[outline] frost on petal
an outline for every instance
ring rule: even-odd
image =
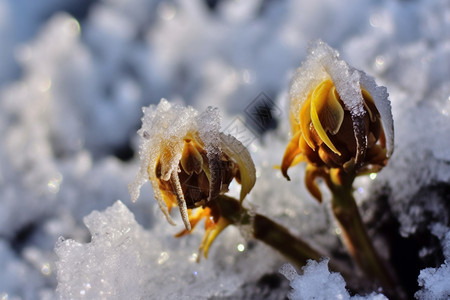
[[[218,109],[210,107],[200,114],[192,108],[176,105],[172,105],[163,98],[159,105],[144,108],[144,116],[142,120],[142,127],[138,132],[141,137],[140,154],[141,164],[139,172],[134,182],[129,187],[133,202],[138,198],[140,188],[147,179],[151,181],[155,197],[162,211],[170,223],[174,224],[169,214],[171,207],[175,205],[179,207],[186,228],[189,232],[191,228],[189,221],[188,210],[205,204],[214,199],[221,193],[226,192],[231,181],[235,178],[242,185],[241,192],[241,201],[249,193],[255,183],[255,167],[248,151],[241,143],[231,136],[226,136],[220,132],[220,115]],[[192,168],[196,168],[197,172],[193,172]],[[208,163],[204,164],[205,159]]]
[[[237,164],[239,169],[240,185],[241,183],[240,201],[243,201],[246,195],[250,192],[254,185],[256,181],[256,170],[252,159],[249,152],[246,148],[242,143],[232,136],[221,133],[220,137],[222,141],[221,146],[225,154],[229,155]]]
[[[386,138],[387,157],[390,157],[392,155],[394,148],[394,130],[393,117],[391,109],[391,103],[389,99],[389,95],[387,91],[386,87],[377,85],[373,77],[369,76],[361,71],[361,87],[367,91],[371,95],[377,109],[380,114],[382,124]]]
[[[210,176],[210,189],[209,200],[210,200],[216,197],[221,188],[221,182],[220,165],[218,165],[221,156],[220,139],[219,134],[221,117],[218,108],[208,107],[205,112],[202,113],[199,118],[199,125],[198,127],[200,139],[205,143],[205,148],[209,162]]]
[[[357,149],[356,162],[361,162],[364,157],[367,146],[367,141],[365,137],[364,118],[366,114],[366,110],[364,106],[364,100],[361,89],[367,90],[373,99],[377,108],[380,113],[383,127],[385,131],[388,157],[392,154],[393,148],[393,125],[391,107],[386,88],[377,86],[373,78],[369,77],[365,73],[354,68],[349,65],[344,61],[339,59],[339,53],[322,41],[317,41],[310,46],[308,58],[295,73],[290,85],[289,93],[290,101],[290,109],[296,122],[300,125],[300,110],[304,103],[308,98],[309,93],[315,89],[320,83],[326,80],[332,81],[346,110],[350,112],[353,124],[354,135],[357,143]]]
[[[139,153],[141,162],[140,169],[134,182],[128,187],[133,201],[137,200],[141,186],[149,179],[152,184],[155,197],[161,209],[169,222],[169,223],[174,224],[158,187],[158,183],[156,173],[156,165],[159,158],[161,165],[161,178],[168,181],[172,173],[177,172],[178,165],[182,154],[184,143],[184,137],[190,132],[194,132],[198,130],[197,121],[198,112],[191,107],[184,107],[180,105],[173,105],[163,98],[157,106],[151,105],[143,109],[144,115],[142,119],[142,127],[138,130],[141,140]]]

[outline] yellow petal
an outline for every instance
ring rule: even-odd
[[[365,89],[361,89],[361,91],[364,101],[363,101],[365,108],[367,111],[369,115],[371,122],[375,122],[377,117],[375,113],[377,112],[376,107],[373,100],[371,96]]]
[[[231,158],[237,165],[239,170],[240,176],[241,189],[240,196],[240,201],[242,201],[249,192],[250,192],[254,185],[256,180],[256,172],[254,164],[250,154],[245,146],[239,141],[235,138],[230,135],[227,135],[223,133],[220,133],[220,138],[221,142],[220,146],[223,152]]]
[[[311,119],[311,94],[310,94],[305,102],[302,107],[300,113],[300,125],[303,136],[306,142],[311,149],[315,150],[315,144],[313,141],[311,137],[310,127]]]
[[[312,165],[308,164],[305,171],[305,184],[309,192],[320,202],[322,202],[322,197],[321,192],[316,182],[316,178],[318,177],[320,173],[318,168],[317,168]]]
[[[192,214],[192,210],[188,210],[188,211],[189,220],[191,225],[191,229],[189,232],[186,228],[182,231],[175,235],[177,238],[185,235],[190,233],[203,218],[210,216],[211,210],[210,212],[210,208],[206,207],[207,208],[198,208],[195,210],[195,214]]]
[[[330,131],[332,133],[336,133],[339,129],[342,123],[344,116],[344,111],[336,96],[335,92],[330,93],[330,89],[334,86],[331,80],[326,80],[317,86],[312,95],[311,100],[311,118],[314,128],[321,139],[332,151],[339,155],[342,155],[335,147],[329,138],[326,131]]]
[[[171,225],[177,225],[173,220],[170,215],[170,211],[172,207],[177,203],[176,195],[172,192],[172,188],[170,183],[161,179],[161,163],[159,157],[158,159],[155,168],[153,168],[149,164],[147,170],[149,177],[152,182],[154,194],[160,208],[167,220]]]
[[[194,172],[198,175],[202,170],[203,159],[201,155],[197,149],[193,144],[193,142],[189,140],[187,142],[185,139],[185,144],[183,150],[181,160],[181,165],[184,171],[189,175],[190,175]]]
[[[215,225],[214,227],[207,228],[199,250],[201,252],[203,252],[205,258],[207,258],[210,246],[219,234],[230,224],[229,221],[222,217],[221,217]]]
[[[297,156],[299,156],[302,152],[299,147],[299,143],[300,137],[302,133],[301,131],[298,131],[291,140],[288,145],[285,151],[282,162],[281,166],[281,170],[284,177],[288,180],[290,180],[289,175],[288,177],[287,171],[289,167],[293,165],[293,163]]]

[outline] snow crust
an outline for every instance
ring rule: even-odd
[[[450,283],[448,279],[450,272],[450,229],[436,223],[433,228],[433,233],[441,239],[445,260],[441,266],[437,268],[426,268],[421,271],[418,278],[418,284],[423,288],[414,295],[418,299],[426,300],[437,299],[448,299],[450,296]]]
[[[84,222],[89,230],[91,237],[90,243],[81,243],[71,239],[59,239],[56,245],[58,280],[57,293],[63,299],[121,299],[125,298],[164,299],[208,299],[215,297],[231,295],[247,276],[258,277],[267,269],[266,263],[256,265],[250,276],[241,264],[245,261],[256,263],[252,256],[244,254],[232,256],[226,252],[243,240],[235,237],[238,232],[223,236],[231,245],[222,251],[211,251],[218,253],[207,260],[197,263],[196,247],[200,241],[200,234],[192,241],[174,239],[164,221],[155,226],[154,230],[149,231],[142,228],[136,221],[133,214],[120,200],[102,212],[94,211],[85,218]]]
[[[362,299],[373,300],[384,300],[388,299],[383,294],[372,293],[364,297],[356,295],[357,296],[350,296],[349,292],[345,289],[346,284],[344,278],[338,273],[328,271],[328,259],[325,259],[319,262],[311,260],[308,261],[307,265],[302,268],[302,275],[298,274],[293,266],[289,264],[286,264],[281,267],[280,272],[289,280],[292,291],[288,294],[288,298],[292,300],[311,299],[324,300],[328,299],[345,300],[353,299],[354,300]]]

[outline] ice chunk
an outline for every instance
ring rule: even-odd
[[[92,235],[91,243],[84,245],[73,240],[60,240],[56,246],[56,252],[59,258],[57,265],[58,286],[57,291],[61,297],[65,299],[86,297],[91,299],[98,298],[113,297],[117,299],[122,298],[139,298],[142,292],[138,278],[142,278],[144,274],[141,265],[141,253],[137,250],[146,241],[139,239],[144,236],[141,229],[134,220],[132,213],[119,201],[114,206],[110,208],[103,214],[95,211],[85,218],[85,222]]]
[[[303,272],[303,275],[298,275],[295,269],[289,264],[283,265],[280,271],[290,282],[290,285],[293,289],[288,296],[291,300],[309,299],[326,300],[334,299],[339,300],[359,299],[384,300],[388,299],[384,295],[373,293],[364,297],[360,296],[351,297],[349,293],[345,288],[346,284],[342,276],[338,273],[330,272],[328,269],[328,263],[329,259],[325,259],[320,262],[309,260],[306,266],[302,268]]]

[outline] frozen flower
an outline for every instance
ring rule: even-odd
[[[140,188],[147,179],[151,181],[155,197],[162,211],[170,223],[175,224],[169,213],[172,207],[178,206],[186,229],[181,235],[189,232],[201,219],[206,218],[205,224],[206,234],[201,247],[206,255],[210,244],[214,239],[230,222],[220,215],[220,211],[215,202],[217,197],[227,192],[230,183],[234,179],[241,184],[240,200],[242,201],[253,187],[256,179],[254,164],[248,151],[240,142],[233,137],[220,132],[220,117],[217,109],[209,108],[201,114],[192,108],[174,105],[163,99],[158,106],[151,106],[144,109],[144,114],[142,127],[138,132],[142,139],[140,150],[141,167],[134,183],[129,186],[133,202],[138,198]]]
[[[293,136],[286,149],[283,159],[281,169],[284,176],[289,180],[287,172],[290,167],[302,161],[307,162],[305,181],[308,189],[320,202],[321,194],[315,181],[317,177],[327,177],[331,169],[340,169],[346,172],[357,175],[369,172],[375,172],[379,170],[385,165],[393,150],[393,125],[390,102],[385,88],[376,85],[375,81],[364,73],[349,66],[346,62],[339,60],[337,52],[323,42],[318,42],[311,49],[308,58],[297,71],[291,83],[289,92],[290,100],[290,118]]]

